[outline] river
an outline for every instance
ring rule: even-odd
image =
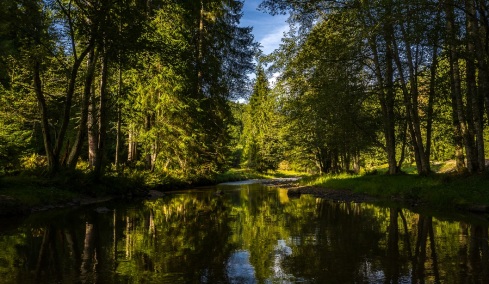
[[[0,220],[0,283],[489,283],[489,251],[487,219],[479,216],[461,218],[415,213],[407,209],[366,204],[332,202],[305,195],[290,200],[285,189],[240,183],[170,193],[161,198],[136,202],[112,202],[74,209],[55,210],[34,214],[19,220]]]

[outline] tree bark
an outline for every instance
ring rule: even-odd
[[[459,70],[458,57],[456,50],[455,41],[456,38],[454,12],[453,13],[454,5],[453,0],[451,0],[446,2],[445,10],[447,19],[446,26],[446,31],[448,39],[448,49],[450,72],[450,78],[452,110],[452,119],[454,132],[455,152],[456,168],[458,172],[462,171],[466,166],[463,151],[464,140],[463,135],[463,120],[461,121],[464,112],[460,113],[459,108],[461,101],[460,72]]]
[[[421,124],[419,116],[418,97],[419,97],[417,71],[414,63],[414,59],[411,50],[411,42],[409,41],[407,32],[402,22],[400,26],[402,38],[406,51],[405,57],[407,61],[409,78],[409,83],[410,89],[404,76],[404,69],[402,65],[397,43],[392,28],[388,31],[391,32],[392,42],[394,57],[399,73],[402,89],[404,96],[404,101],[409,129],[413,145],[418,174],[424,175],[430,173],[430,166],[429,159],[426,155],[421,129]]]
[[[69,124],[73,97],[75,90],[76,80],[77,80],[79,68],[84,59],[92,48],[92,41],[85,49],[84,49],[79,58],[75,58],[70,77],[69,84],[65,100],[64,114],[62,120],[62,124],[59,130],[58,135],[55,146],[53,150],[56,156],[60,156],[66,133]],[[68,149],[65,150],[68,151]]]
[[[98,55],[93,49],[88,56],[87,65],[87,72],[85,80],[84,89],[82,100],[81,118],[79,123],[77,135],[70,153],[67,164],[69,168],[74,169],[76,166],[78,158],[81,152],[82,147],[87,133],[88,116],[90,99],[92,86],[93,82],[95,68]]]
[[[99,101],[98,134],[98,145],[95,155],[94,174],[95,178],[100,178],[103,173],[104,160],[107,126],[108,122],[107,119],[107,107],[108,95],[107,90],[108,68],[108,56],[107,52],[106,47],[102,47],[103,52],[102,59],[101,72],[100,95]]]
[[[426,142],[425,155],[430,158],[431,154],[432,136],[432,131],[434,108],[434,101],[436,93],[436,78],[438,67],[438,33],[434,40],[432,58],[432,63],[430,67],[430,75],[429,94],[427,110],[426,127]]]
[[[58,158],[53,150],[52,143],[51,134],[49,125],[47,105],[42,87],[42,83],[40,75],[40,64],[37,60],[34,64],[34,87],[38,104],[40,110],[41,120],[41,126],[43,138],[44,145],[47,159],[48,167],[48,174],[52,175],[58,171],[59,167],[59,162]]]
[[[88,146],[89,154],[88,152],[89,160],[89,165],[92,170],[95,166],[97,157],[96,153],[98,146],[98,123],[97,98],[95,90],[95,87],[92,83],[90,95],[90,100],[88,112]]]
[[[477,61],[482,61],[485,59],[479,58],[480,51],[476,51],[476,46],[480,46],[478,43],[479,39],[478,28],[478,24],[476,18],[476,10],[473,1],[466,0],[466,18],[467,40],[467,52],[468,58],[466,58],[467,101],[468,109],[471,109],[472,116],[469,120],[471,144],[473,146],[473,138],[475,135],[475,146],[471,150],[473,154],[472,165],[473,171],[484,172],[485,164],[483,129],[482,109],[481,107],[482,101],[479,97],[476,79],[476,64],[474,58],[477,57]]]
[[[393,79],[392,52],[387,52],[386,57],[387,72],[385,81],[382,73],[380,60],[377,48],[376,38],[369,38],[369,43],[372,50],[375,73],[379,87],[378,96],[381,107],[383,119],[383,130],[386,143],[386,147],[385,147],[388,160],[389,174],[398,174],[398,169],[396,159],[395,127],[394,114],[394,102]],[[389,47],[387,51],[391,50]]]
[[[121,106],[122,94],[122,70],[120,62],[119,64],[119,68],[118,89],[118,93],[117,112],[117,116],[116,137],[116,144],[115,155],[115,159],[114,164],[115,162],[116,171],[119,171],[120,157],[120,153],[122,136],[121,132],[122,120]]]
[[[128,157],[127,161],[130,163],[135,162],[137,159],[137,144],[135,136],[136,136],[134,127],[132,125],[130,128],[129,126],[128,137]]]

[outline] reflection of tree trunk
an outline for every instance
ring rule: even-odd
[[[408,229],[407,221],[404,215],[402,210],[400,210],[399,213],[399,215],[402,221],[404,233],[406,246],[407,247],[408,255],[409,258],[412,258],[412,251],[411,246],[410,237]]]
[[[433,259],[432,259],[435,278],[438,277],[439,279],[437,264],[437,258],[435,248],[434,236],[433,229],[432,217],[428,217],[420,216],[418,224],[418,233],[416,245],[415,254],[413,258],[413,269],[412,267],[413,278],[411,279],[419,281],[418,283],[424,283],[425,275],[425,265],[427,258],[427,244],[428,236],[430,237],[430,241]]]
[[[390,208],[390,218],[388,230],[388,237],[387,258],[389,262],[386,268],[386,281],[390,283],[397,283],[399,279],[399,266],[397,265],[399,257],[399,248],[398,244],[399,240],[398,215],[400,210],[397,208]]]
[[[412,278],[413,282],[417,282],[424,283],[424,265],[426,253],[426,236],[424,233],[424,227],[425,217],[419,215],[416,243],[412,267]]]
[[[40,275],[42,264],[43,264],[46,253],[47,246],[49,245],[49,241],[50,231],[47,227],[44,231],[43,237],[41,245],[39,252],[38,259],[36,265],[36,277],[38,280]]]
[[[488,254],[489,250],[487,236],[488,238],[488,233],[487,229],[479,225],[472,225],[470,228],[470,239],[468,255],[469,260],[467,265],[468,269],[467,273],[470,275],[473,275],[474,279],[486,279],[489,275],[488,267],[489,265],[489,256]]]
[[[41,273],[44,270],[48,270],[56,272],[62,271],[61,262],[60,258],[61,256],[57,249],[56,236],[63,238],[62,234],[58,235],[54,234],[55,230],[52,228],[45,228],[41,245],[35,269],[35,277],[37,281],[40,281]],[[57,283],[62,281],[60,273],[55,273],[50,276],[50,280]]]
[[[459,276],[460,283],[461,283],[467,278],[468,268],[468,261],[467,256],[468,246],[467,242],[468,228],[466,224],[460,223],[460,230],[459,234],[461,237],[460,241],[459,239],[460,246],[458,252],[458,256],[460,269]]]
[[[114,266],[113,269],[115,272],[117,260],[117,221],[117,216],[116,211],[114,208],[113,215],[113,262]]]
[[[72,234],[71,230],[66,229],[65,231],[64,229],[64,236],[68,248],[68,252],[71,260],[72,260],[76,267],[78,267],[80,258],[79,247],[78,249],[76,237]],[[72,279],[74,279],[78,278],[78,276],[74,270],[70,270],[70,273],[72,273]]]
[[[435,242],[434,233],[432,222],[432,218],[430,218],[430,225],[428,229],[429,231],[430,244],[432,260],[434,278],[436,283],[440,283],[440,276],[438,266],[438,261]]]
[[[480,247],[481,251],[481,260],[482,272],[481,279],[489,279],[489,245],[488,240],[489,236],[487,228],[483,228],[481,233],[481,237],[480,241],[481,241]]]
[[[82,256],[82,261],[80,271],[80,278],[82,283],[95,283],[96,277],[95,265],[96,265],[95,240],[95,232],[93,224],[86,223],[85,234],[84,246]]]
[[[128,215],[126,218],[126,248],[125,246],[126,259],[130,259],[132,255],[131,253],[132,245],[131,247],[132,237],[132,228],[133,224],[131,219]]]
[[[154,216],[153,210],[150,210],[149,221],[149,233],[153,239],[155,239],[156,233],[155,225]]]

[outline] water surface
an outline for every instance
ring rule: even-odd
[[[217,187],[172,193],[162,198],[134,203],[115,202],[72,210],[53,211],[32,215],[25,220],[0,221],[0,283],[414,283],[489,283],[489,262],[488,223],[482,218],[469,218],[459,221],[450,218],[416,214],[406,209],[381,207],[369,204],[337,203],[306,196],[289,200],[286,190],[266,187],[258,184],[228,184]]]

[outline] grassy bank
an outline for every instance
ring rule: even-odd
[[[253,179],[265,179],[278,178],[299,177],[305,177],[309,175],[305,175],[307,174],[291,171],[269,171],[264,173],[260,173],[244,169],[232,169],[216,176],[213,182],[217,184],[218,183],[234,181],[246,180]]]
[[[128,172],[123,175],[109,174],[99,180],[95,181],[90,174],[82,171],[76,171],[62,174],[54,178],[46,178],[24,173],[18,175],[0,177],[0,206],[6,207],[7,200],[10,207],[23,206],[28,208],[65,203],[84,196],[99,197],[113,196],[144,195],[150,189],[155,189],[161,191],[167,191],[194,187],[202,185],[210,185],[225,182],[252,179],[264,179],[268,178],[298,176],[296,172],[279,172],[257,173],[252,171],[239,169],[232,169],[227,172],[206,178],[185,178],[142,171],[134,171]]]
[[[411,203],[422,204],[437,208],[464,208],[476,206],[489,206],[489,174],[486,173],[468,176],[464,175],[457,175],[445,173],[438,173],[425,177],[410,174],[396,175],[392,176],[383,174],[369,175],[343,175],[325,176],[304,178],[300,183],[303,185],[322,187],[333,189],[345,189],[386,199],[390,199],[407,201]]]

